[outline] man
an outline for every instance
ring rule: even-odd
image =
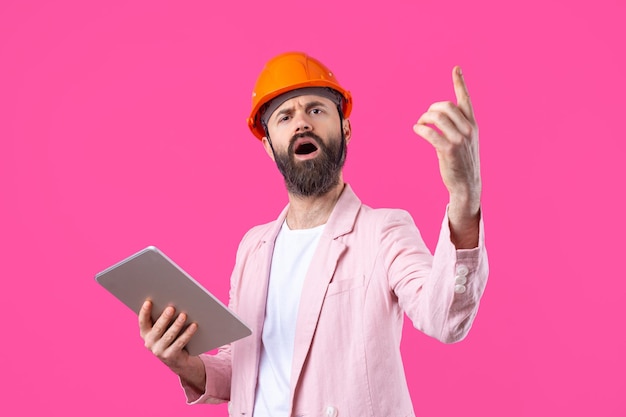
[[[458,66],[452,72],[457,104],[446,102],[435,103],[418,120],[413,130],[433,145],[438,156],[441,176],[451,196],[435,253],[431,256],[409,214],[401,210],[372,209],[362,204],[342,177],[342,168],[352,134],[349,119],[353,99],[324,64],[302,53],[285,53],[269,61],[259,77],[253,95],[249,127],[283,174],[290,202],[276,221],[251,229],[242,240],[231,280],[230,307],[254,330],[251,336],[221,348],[217,355],[189,356],[183,348],[198,328],[194,323],[181,333],[186,317],[169,307],[153,325],[150,319],[151,304],[146,301],[139,316],[140,333],[147,347],[179,376],[189,403],[216,403],[228,401],[231,416],[414,416],[399,350],[404,313],[419,330],[446,343],[458,342],[467,334],[477,311],[488,273],[480,210],[481,183],[478,150],[478,130],[468,93]]]

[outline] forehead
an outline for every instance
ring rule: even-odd
[[[283,110],[290,109],[298,107],[304,107],[312,103],[318,103],[325,106],[330,107],[335,107],[335,103],[331,100],[325,97],[319,95],[311,94],[306,95],[302,95],[291,98],[285,101],[277,107],[274,113],[275,114]]]

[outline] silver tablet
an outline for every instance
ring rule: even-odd
[[[178,313],[183,312],[187,313],[187,324],[195,321],[198,325],[198,329],[186,347],[190,355],[198,355],[250,335],[251,331],[235,314],[165,255],[154,246],[150,246],[127,258],[96,275],[96,281],[100,284],[137,314],[146,299],[151,299],[153,304],[152,317],[153,323],[168,305],[173,305]]]

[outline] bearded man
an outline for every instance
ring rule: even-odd
[[[480,207],[481,189],[478,148],[478,129],[465,83],[459,67],[453,68],[453,81],[457,102],[436,102],[418,120],[413,130],[433,145],[438,156],[441,176],[450,196],[434,256],[428,249],[408,212],[396,209],[373,209],[361,203],[350,186],[343,181],[342,169],[352,135],[349,118],[353,99],[324,64],[303,53],[285,53],[269,60],[258,79],[252,97],[252,111],[247,123],[283,175],[290,202],[274,222],[252,228],[241,241],[231,281],[229,307],[252,328],[252,335],[223,347],[214,355],[190,356],[184,348],[197,329],[195,323],[185,328],[186,315],[169,306],[155,323],[150,321],[151,303],[146,301],[139,316],[140,333],[147,347],[179,376],[189,404],[229,402],[230,416],[276,417],[285,416],[414,416],[400,352],[403,318],[406,313],[417,329],[448,344],[459,341],[468,335],[487,281],[488,269]]]

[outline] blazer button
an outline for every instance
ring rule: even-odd
[[[463,285],[467,283],[467,277],[465,276],[460,276],[460,275],[455,277],[455,284],[459,285]]]
[[[328,417],[335,417],[339,414],[338,413],[336,408],[332,406],[328,406],[325,411],[325,416]]]
[[[465,265],[462,264],[457,266],[456,273],[459,276],[467,276],[469,272],[469,268]]]

